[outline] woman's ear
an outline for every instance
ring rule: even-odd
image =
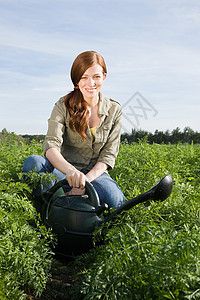
[[[103,73],[103,79],[104,81],[107,75],[107,73]]]

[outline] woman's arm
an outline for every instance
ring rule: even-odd
[[[70,186],[76,187],[77,188],[79,187],[84,188],[85,186],[85,182],[86,180],[90,182],[100,176],[103,172],[107,170],[108,165],[102,162],[97,162],[95,166],[88,172],[86,176],[81,172],[75,168],[75,167],[65,160],[61,153],[55,148],[51,148],[46,151],[46,157],[51,163],[54,167],[63,173],[66,174],[66,178]]]
[[[108,131],[106,127],[104,130],[105,130],[105,134],[104,138],[106,137],[107,140],[101,149],[98,157],[97,162],[101,162],[107,165],[108,166],[108,170],[113,168],[115,163],[115,160],[118,154],[120,142],[121,135],[122,121],[122,111],[121,106],[117,105],[114,107],[115,111],[111,111],[113,117],[114,118],[110,117],[110,124],[112,121],[112,125],[108,125],[112,127]]]
[[[65,160],[61,153],[55,148],[49,148],[46,152],[46,157],[51,163],[54,167],[63,173],[66,174],[66,178],[70,186],[74,188],[79,188],[84,189],[85,185],[86,177],[83,173],[76,169],[75,167]]]
[[[102,162],[97,162],[93,168],[86,174],[87,179],[90,183],[92,181],[101,175],[101,174],[107,170],[108,166],[108,165]]]
[[[64,159],[64,158],[59,151],[55,148],[51,148],[46,151],[46,157],[51,163],[54,167],[63,173],[66,174],[66,178],[69,184],[69,185],[74,188],[70,191],[70,194],[80,194],[79,188],[84,189],[85,185],[86,180],[87,181],[91,182],[92,181],[98,177],[104,172],[106,171],[108,167],[106,163],[101,162],[97,162],[95,166],[85,175]]]

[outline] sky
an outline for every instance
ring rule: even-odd
[[[47,128],[47,121],[54,105],[57,100],[72,90],[73,86],[70,79],[70,69],[74,59],[80,53],[87,50],[95,50],[103,56],[106,62],[108,73],[102,91],[104,95],[117,101],[123,106],[123,132],[130,133],[132,129],[143,130],[153,133],[155,130],[170,131],[178,127],[183,131],[186,126],[196,131],[200,131],[199,121],[200,111],[200,0],[170,0],[166,1],[156,0],[76,0],[72,1],[66,0],[0,0],[0,131],[5,128],[10,132],[18,134],[46,134]]]

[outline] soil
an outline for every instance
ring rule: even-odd
[[[73,261],[61,260],[56,260],[54,265],[53,270],[51,277],[47,283],[46,288],[43,292],[41,296],[39,298],[34,296],[31,292],[32,291],[27,291],[26,294],[26,299],[29,300],[67,300],[71,299],[70,293],[70,289],[74,281],[75,275],[76,273],[75,268],[73,265]]]

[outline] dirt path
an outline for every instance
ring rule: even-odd
[[[27,292],[27,300],[67,300],[71,299],[70,293],[69,291],[74,281],[75,276],[76,272],[72,262],[70,261],[62,261],[56,260],[53,270],[52,275],[47,284],[45,289],[42,294],[41,297],[37,298],[32,295],[31,296],[31,292]]]

